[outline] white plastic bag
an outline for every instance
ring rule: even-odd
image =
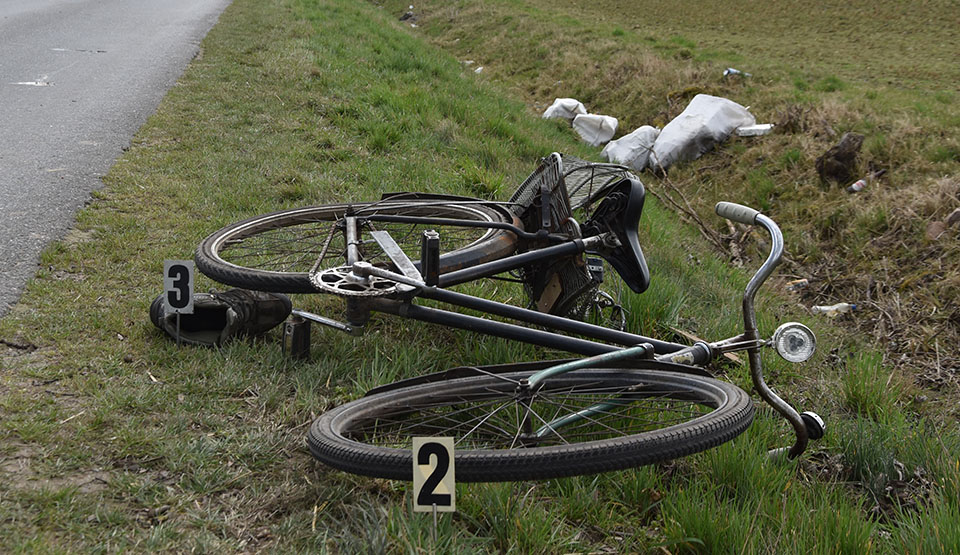
[[[657,128],[647,125],[641,127],[618,139],[610,142],[605,146],[601,154],[610,162],[626,166],[640,172],[646,168],[651,150],[660,132]]]
[[[589,114],[580,114],[575,117],[572,124],[574,128],[583,140],[593,146],[598,146],[610,140],[615,133],[618,124],[618,120],[612,116]]]
[[[545,119],[557,118],[555,119],[564,119],[570,122],[579,114],[586,114],[587,112],[583,104],[577,100],[572,98],[557,98],[551,106],[541,115]]]
[[[650,167],[659,170],[665,170],[676,162],[694,160],[711,149],[718,143],[727,139],[734,130],[740,127],[755,125],[756,119],[743,106],[724,98],[701,94],[694,97],[685,110],[663,128],[654,145],[649,162]]]

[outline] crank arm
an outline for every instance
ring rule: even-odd
[[[355,334],[359,329],[348,324],[321,316],[316,314],[297,309],[293,309],[291,313],[294,315],[316,323],[320,324],[351,334]]]

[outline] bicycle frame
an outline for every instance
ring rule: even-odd
[[[450,286],[516,269],[531,263],[583,253],[611,239],[608,234],[562,241],[558,244],[433,277],[431,286],[420,274],[420,269],[400,250],[389,236],[373,235],[403,274],[397,273],[359,260],[356,247],[359,235],[356,218],[346,217],[347,259],[350,270],[357,280],[382,279],[398,285],[397,293],[387,296],[353,297],[347,299],[347,315],[353,325],[347,325],[301,311],[295,311],[304,318],[345,331],[355,332],[368,318],[371,311],[387,313],[417,320],[519,341],[592,357],[550,367],[533,374],[521,388],[521,393],[534,391],[544,380],[562,373],[625,359],[650,358],[694,372],[726,352],[747,350],[753,384],[759,395],[791,424],[796,434],[796,441],[786,454],[792,459],[804,451],[810,437],[806,423],[801,415],[772,391],[764,381],[759,349],[769,343],[760,338],[757,328],[754,304],[755,294],[779,263],[783,252],[783,235],[773,220],[749,208],[720,202],[717,213],[734,221],[763,227],[771,236],[771,250],[766,260],[747,285],[742,302],[744,334],[712,343],[700,342],[687,346],[582,322],[444,289]],[[542,330],[414,304],[417,296],[506,318],[556,331]],[[618,400],[612,399],[529,431],[526,436],[535,439],[555,429],[616,406]],[[405,217],[406,222],[433,223],[430,218]],[[420,263],[429,276],[430,257],[424,257]],[[544,238],[544,234],[524,234],[528,237]],[[577,334],[586,338],[572,337],[558,332]],[[424,253],[430,251],[425,242]]]
[[[472,267],[440,275],[438,285],[427,285],[414,264],[397,248],[385,246],[385,251],[399,268],[407,268],[410,275],[403,275],[359,261],[350,264],[352,272],[360,279],[374,277],[388,280],[411,288],[406,292],[395,295],[404,299],[390,297],[347,297],[347,313],[352,325],[335,326],[343,331],[356,330],[366,322],[370,311],[387,313],[426,322],[487,334],[588,356],[621,350],[617,345],[628,346],[646,343],[652,345],[658,353],[677,354],[681,360],[705,365],[711,353],[703,344],[694,348],[502,303],[444,289],[450,286],[502,273],[536,262],[582,253],[609,239],[606,235],[569,240],[553,246],[507,257]],[[584,339],[434,308],[425,307],[412,303],[416,296],[515,320],[528,324],[588,337]],[[348,229],[357,223],[347,218],[347,239],[357,236]],[[299,315],[329,326],[328,321],[319,321],[304,312]],[[434,223],[427,217],[417,223]]]

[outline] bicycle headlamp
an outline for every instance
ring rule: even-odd
[[[773,345],[780,356],[790,362],[797,363],[809,360],[815,352],[816,346],[816,339],[814,333],[805,325],[795,322],[789,322],[778,327],[772,338]]]

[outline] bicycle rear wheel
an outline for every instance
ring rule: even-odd
[[[531,372],[468,377],[387,391],[357,400],[322,414],[312,425],[307,438],[313,456],[326,464],[351,473],[401,480],[412,480],[412,438],[416,436],[453,436],[456,442],[455,463],[458,482],[511,481],[581,475],[634,467],[686,456],[720,444],[737,436],[752,423],[753,406],[748,395],[736,386],[705,377],[652,370],[592,369],[576,371],[550,378],[537,393],[526,397],[518,392],[518,386]],[[531,432],[538,427],[543,434],[536,440]]]
[[[359,219],[363,229],[387,230],[409,257],[416,262],[420,256],[420,237],[423,230],[436,229],[440,233],[443,251],[440,262],[440,271],[445,272],[481,263],[508,255],[515,249],[516,236],[508,231],[483,227],[468,227],[448,223],[434,224],[376,222],[377,215],[409,216],[463,220],[484,223],[517,223],[509,212],[492,203],[440,196],[418,195],[414,198],[392,197],[379,201],[315,206],[260,215],[225,227],[204,239],[196,251],[195,260],[199,270],[216,281],[236,287],[287,293],[313,293],[317,291],[310,282],[309,273],[312,269],[334,267],[344,264],[346,245],[342,220],[349,210]],[[361,234],[360,254],[363,259],[374,264],[389,261],[373,240]]]

